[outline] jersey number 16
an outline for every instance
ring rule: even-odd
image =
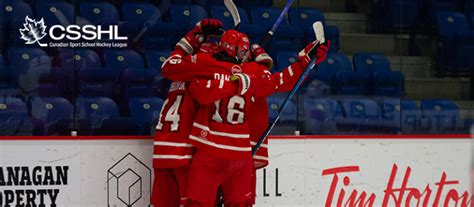
[[[232,124],[240,124],[244,123],[244,113],[243,111],[245,107],[245,100],[243,97],[239,96],[234,96],[229,99],[226,107],[221,105],[225,105],[225,102],[224,102],[220,100],[214,102],[215,106],[215,111],[212,117],[213,120],[219,123],[223,123],[224,121],[220,113],[220,109],[223,108],[223,109],[227,109],[227,113],[224,110],[223,114],[228,114],[224,117],[226,118],[226,122]]]

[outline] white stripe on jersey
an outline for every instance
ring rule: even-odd
[[[153,155],[153,159],[180,159],[178,160],[187,159],[192,159],[192,155],[186,155],[182,156],[174,155]]]
[[[255,159],[262,160],[267,160],[268,162],[269,159],[267,157],[259,156],[256,155],[252,157]]]
[[[241,151],[246,152],[246,151],[250,152],[251,151],[251,147],[237,147],[225,145],[219,144],[205,140],[202,139],[198,137],[191,135],[188,137],[193,140],[197,141],[210,146],[222,149],[237,151]]]
[[[264,148],[268,148],[268,145],[266,144],[261,144],[260,147]],[[257,142],[253,142],[252,140],[251,144],[252,146],[256,146]]]
[[[283,85],[284,83],[283,77],[283,73],[280,73],[280,85]]]
[[[222,89],[224,86],[224,79],[222,79],[224,78],[220,79],[219,84],[219,89]]]
[[[210,130],[210,128],[206,126],[199,124],[195,122],[194,121],[193,126],[203,130],[209,131],[210,134],[219,136],[223,136],[233,138],[248,138],[251,136],[248,134],[236,134],[221,132],[214,131]]]
[[[181,147],[193,147],[193,145],[192,144],[184,143],[171,142],[155,141],[154,144],[156,146],[164,146]]]
[[[291,78],[294,74],[291,66],[291,65],[288,67],[288,71]]]

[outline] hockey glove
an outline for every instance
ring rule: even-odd
[[[249,91],[251,82],[251,78],[247,74],[241,73],[237,73],[232,76],[231,81],[238,81],[239,84],[238,95],[243,95]]]
[[[212,19],[205,19],[199,22],[198,22],[196,26],[182,38],[176,45],[176,49],[180,49],[189,55],[193,54],[198,51],[201,45],[206,39],[208,37],[217,37],[223,34],[224,30],[222,28],[223,24],[220,20]]]
[[[197,26],[199,26],[204,34],[209,37],[221,37],[224,33],[223,24],[220,20],[208,18],[209,19],[205,19],[197,23]]]
[[[303,50],[299,52],[298,57],[300,61],[307,65],[310,63],[313,58],[317,58],[316,63],[317,64],[318,64],[324,61],[326,57],[328,50],[330,46],[330,41],[328,40],[323,44],[319,44],[319,42],[318,41],[314,41],[308,44]]]
[[[270,71],[273,66],[273,60],[270,56],[261,46],[257,44],[253,44],[251,47],[251,51],[252,57],[254,60],[256,62],[261,65],[264,65],[268,67],[266,68]]]

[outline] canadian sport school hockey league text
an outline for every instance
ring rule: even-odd
[[[123,43],[111,42],[113,43],[107,42],[78,42],[80,43],[74,42],[67,42],[69,43],[61,42],[49,42],[48,46],[50,47],[63,48],[125,48],[129,45],[127,43]]]
[[[68,174],[69,166],[37,166],[33,167],[25,166],[10,166],[8,167],[0,167],[0,207],[51,207],[60,206],[57,201],[60,191],[59,186],[68,186]]]

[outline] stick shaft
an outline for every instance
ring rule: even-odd
[[[255,155],[258,150],[278,121],[281,115],[281,113],[285,108],[299,89],[306,77],[313,68],[314,68],[317,58],[314,58],[306,68],[291,91],[287,96],[277,112],[278,114],[276,118],[272,123],[265,131],[257,143],[253,148],[252,151],[252,155],[255,156]]]
[[[288,94],[283,103],[280,107],[277,112],[278,114],[276,118],[272,124],[265,131],[256,145],[252,150],[254,156],[271,131],[278,121],[280,117],[282,112],[295,94],[310,71],[314,68],[316,63],[317,57],[314,57],[314,58],[310,63],[305,69],[303,73],[299,78],[297,82],[293,87],[293,88],[289,94]],[[313,25],[313,29],[315,33],[316,39],[320,42],[317,44],[323,44],[325,41],[324,32],[324,30],[323,26],[321,22],[315,22]]]

